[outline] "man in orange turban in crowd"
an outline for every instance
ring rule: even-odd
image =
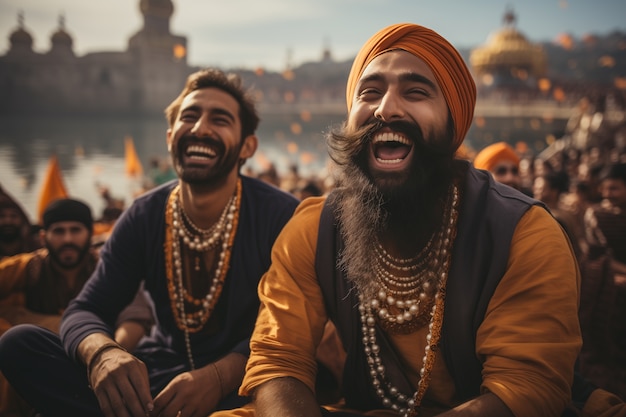
[[[493,176],[496,181],[517,189],[521,191],[521,180],[519,172],[520,158],[513,148],[508,144],[504,142],[497,142],[482,149],[475,157],[473,163],[475,168],[489,171]],[[530,191],[525,194],[530,195]]]
[[[216,413],[212,416],[319,416],[323,415],[430,416],[434,415],[519,417],[560,416],[570,402],[574,364],[582,343],[577,317],[579,275],[574,256],[562,229],[543,206],[454,156],[472,122],[477,90],[462,57],[448,41],[430,29],[414,24],[397,24],[382,29],[363,45],[353,64],[346,90],[348,113],[346,123],[328,134],[329,153],[337,165],[338,187],[327,197],[310,197],[301,204],[276,241],[272,253],[272,264],[258,286],[261,306],[250,345],[251,352],[240,394],[253,396],[254,403],[240,409]],[[316,352],[328,320],[334,323],[346,354],[343,370],[341,406],[319,406],[315,398]]]

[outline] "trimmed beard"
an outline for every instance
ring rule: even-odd
[[[374,276],[373,263],[368,261],[375,252],[375,246],[383,233],[393,235],[395,242],[418,253],[422,241],[418,237],[430,236],[439,226],[448,189],[455,174],[453,150],[432,147],[427,143],[451,143],[454,129],[450,123],[444,137],[424,139],[419,127],[405,123],[395,123],[388,126],[394,130],[403,133],[413,140],[413,160],[403,182],[380,181],[369,173],[367,162],[368,145],[374,133],[382,127],[381,123],[375,122],[350,133],[345,124],[340,129],[330,132],[327,138],[331,158],[338,164],[338,190],[336,197],[337,216],[344,244],[344,248],[338,259],[338,266],[364,297],[369,298],[375,297],[379,289]]]
[[[185,135],[180,138],[175,150],[172,150],[171,155],[174,168],[181,181],[193,185],[211,185],[223,183],[235,167],[240,166],[239,154],[244,143],[242,138],[238,146],[230,151],[224,146],[223,142],[209,137],[200,138],[194,135]],[[200,172],[193,170],[187,170],[182,162],[184,150],[190,141],[200,143],[208,144],[218,149],[218,154],[222,155],[214,166],[207,171]]]
[[[81,248],[80,246],[72,244],[68,244],[61,246],[58,250],[54,250],[46,240],[45,245],[54,264],[61,269],[67,270],[75,268],[79,265],[85,260],[86,256],[90,249],[91,235],[85,245]],[[76,250],[79,254],[75,263],[69,264],[61,259],[59,255],[60,251],[68,247]]]

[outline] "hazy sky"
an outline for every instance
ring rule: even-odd
[[[502,26],[502,17],[507,7],[512,7],[517,16],[517,27],[530,41],[548,41],[556,39],[559,34],[568,33],[577,38],[589,33],[606,34],[613,30],[626,31],[626,0],[264,0],[174,0],[175,11],[170,26],[172,33],[188,37],[189,63],[193,65],[215,65],[225,68],[245,67],[250,68],[263,67],[273,70],[284,69],[289,56],[293,65],[320,59],[324,46],[329,46],[336,61],[352,58],[364,41],[380,28],[393,23],[404,22],[418,23],[438,31],[459,48],[477,46],[485,42],[489,35]],[[8,36],[17,28],[17,13],[23,10],[26,28],[34,38],[34,49],[41,52],[50,48],[50,36],[58,27],[59,14],[64,14],[66,30],[73,36],[75,52],[79,55],[95,51],[121,51],[126,49],[127,39],[143,26],[138,0],[0,0],[0,54],[4,54],[9,46]]]

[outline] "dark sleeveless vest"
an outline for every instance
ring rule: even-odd
[[[441,339],[438,347],[453,378],[459,399],[465,401],[478,396],[482,378],[482,364],[475,355],[476,333],[482,321],[489,302],[506,268],[512,236],[520,219],[530,207],[541,203],[493,180],[490,174],[475,169],[468,164],[464,183],[461,193],[462,198],[448,281]],[[343,393],[348,407],[361,410],[377,408],[383,408],[372,386],[363,346],[357,294],[352,285],[336,266],[337,255],[342,249],[343,244],[333,210],[333,197],[331,193],[325,204],[320,221],[316,257],[316,271],[322,291],[327,312],[337,329],[347,354],[344,375]],[[406,395],[411,395],[415,390],[405,376],[401,364],[380,329],[377,336],[388,379]]]

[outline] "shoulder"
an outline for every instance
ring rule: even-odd
[[[323,196],[321,197],[309,197],[300,202],[293,215],[285,227],[283,235],[289,239],[294,238],[304,238],[309,241],[317,242],[318,230],[321,214],[325,204],[327,197]]]
[[[532,206],[539,205],[537,206],[545,207],[543,203],[528,196],[520,191],[496,181],[493,178],[487,171],[477,169],[469,164],[467,171],[463,192],[465,198],[479,206],[484,204],[484,209],[489,210],[493,209],[503,215],[507,213],[522,213]]]
[[[47,249],[43,248],[30,252],[22,253],[6,257],[0,259],[0,269],[11,268],[21,265],[25,265],[32,261],[36,259],[40,260],[45,258],[48,253]]]
[[[156,187],[146,192],[135,198],[130,208],[137,209],[153,206],[155,204],[159,204],[165,201],[171,192],[174,187],[178,184],[178,180],[174,180],[161,185]]]
[[[297,265],[302,268],[302,272],[312,266],[315,258],[319,231],[320,216],[326,199],[325,197],[309,197],[302,201],[291,218],[289,220],[280,233],[275,243],[272,257],[276,256],[276,260],[285,264]]]
[[[327,196],[321,196],[319,197],[309,197],[303,200],[298,206],[294,215],[294,218],[297,214],[297,216],[303,219],[308,219],[314,221],[318,223],[322,211],[327,200]]]
[[[262,218],[266,220],[273,219],[283,225],[292,215],[299,203],[299,200],[291,194],[277,188],[262,181],[253,178],[242,176],[242,202],[241,209],[244,216],[251,219]]]
[[[298,205],[299,201],[295,196],[265,182],[260,180],[242,175],[241,177],[243,189],[243,193],[246,198],[263,201],[269,201],[274,204],[290,206],[294,208]]]
[[[164,215],[166,206],[166,202],[173,188],[178,184],[177,179],[150,190],[134,199],[132,203],[122,214],[117,222],[116,226],[113,231],[115,234],[115,229],[119,228],[117,224],[123,225],[127,228],[128,222],[132,223],[136,226],[144,222],[152,224],[157,219]]]

